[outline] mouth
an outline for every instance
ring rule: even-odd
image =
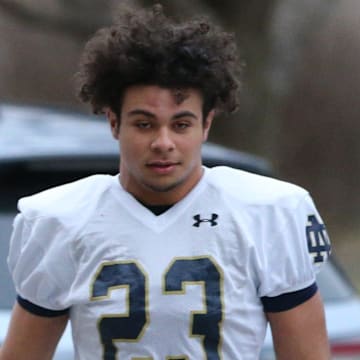
[[[148,163],[147,162],[146,166],[153,171],[159,174],[168,174],[175,170],[175,169],[179,164],[178,162],[168,161],[152,161]]]

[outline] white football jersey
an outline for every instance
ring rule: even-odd
[[[299,186],[225,167],[210,168],[205,168],[204,176],[186,197],[159,216],[155,215],[121,187],[118,176],[95,175],[73,183],[51,189],[19,201],[20,213],[15,220],[8,261],[18,293],[22,298],[47,309],[58,310],[69,308],[77,360],[176,360],[236,360],[258,359],[267,326],[261,297],[272,297],[306,288],[315,282],[315,271],[329,256],[329,244],[320,218],[308,193]]]

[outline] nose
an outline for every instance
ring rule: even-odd
[[[169,129],[165,128],[160,128],[157,132],[151,143],[151,149],[154,151],[161,152],[165,152],[172,151],[175,147],[175,145],[170,133]]]

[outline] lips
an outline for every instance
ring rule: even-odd
[[[167,174],[172,172],[179,163],[178,162],[168,161],[152,161],[148,163],[147,162],[147,167],[154,171],[155,172],[161,174]]]

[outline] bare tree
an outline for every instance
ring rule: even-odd
[[[308,43],[295,77],[292,90],[285,100],[279,124],[281,135],[278,139],[281,174],[292,180],[299,182],[311,190],[318,198],[324,214],[339,226],[350,229],[352,224],[356,224],[360,209],[360,194],[358,190],[360,175],[360,128],[358,120],[360,111],[358,96],[360,85],[360,46],[358,17],[360,13],[360,4],[355,0],[339,3],[336,10],[322,26]]]

